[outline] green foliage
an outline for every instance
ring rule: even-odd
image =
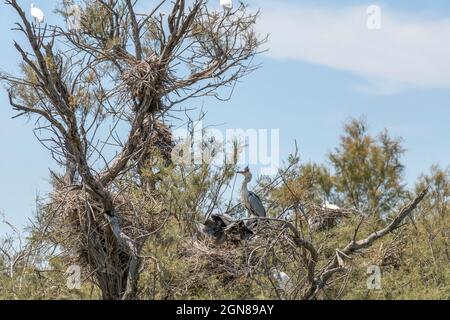
[[[42,269],[32,265],[25,267],[16,268],[16,271],[12,277],[8,274],[4,272],[0,272],[0,300],[53,300],[57,299],[66,300],[91,299],[98,299],[100,296],[98,289],[91,283],[85,281],[80,290],[75,289],[69,290],[67,286],[67,277],[65,273],[67,268],[59,258],[52,258],[48,266]],[[0,270],[4,269],[0,265]]]
[[[415,215],[415,224],[409,224],[381,241],[370,250],[366,252],[352,263],[354,270],[351,274],[347,286],[339,298],[346,299],[441,299],[448,300],[450,296],[450,260],[449,251],[450,212],[449,208],[450,192],[450,175],[448,170],[443,170],[433,165],[430,174],[421,176],[416,186],[417,190],[429,185],[431,191],[429,195],[420,205]],[[367,278],[366,269],[369,264],[382,266],[382,290],[367,290],[365,283]],[[337,287],[327,292],[332,296],[336,294]]]
[[[334,186],[333,178],[329,170],[326,166],[313,163],[301,164],[297,163],[289,172],[286,176],[287,182],[279,188],[273,191],[272,195],[278,204],[286,206],[290,203],[303,201],[320,203],[324,197],[330,197]]]
[[[400,139],[391,138],[387,131],[380,133],[377,137],[373,137],[368,134],[368,129],[364,120],[354,120],[345,125],[345,132],[341,139],[341,144],[328,156],[335,170],[335,187],[343,205],[354,207],[359,210],[383,213],[394,209],[404,194],[404,188],[402,184],[402,178],[404,167],[401,163],[401,157],[404,152]]]

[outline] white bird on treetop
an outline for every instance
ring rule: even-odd
[[[231,10],[233,6],[232,0],[220,0],[220,6],[221,6],[226,9],[229,10]]]
[[[334,210],[340,210],[340,207],[336,206],[338,205],[332,204],[331,204],[327,201],[325,201],[324,209],[325,207],[325,209]]]
[[[44,14],[42,10],[37,7],[32,3],[31,6],[31,14],[33,18],[34,18],[36,22],[41,23],[44,21]]]

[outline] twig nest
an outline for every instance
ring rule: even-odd
[[[110,249],[120,250],[120,258],[127,262],[130,252],[119,243],[112,225],[101,203],[84,190],[80,189],[59,188],[52,195],[52,199],[47,208],[45,217],[50,225],[49,236],[52,240],[60,244],[71,252],[77,252],[79,262],[83,265],[93,259],[106,259],[105,255],[114,254],[103,250],[106,244]],[[149,197],[142,199],[132,193],[113,194],[115,213],[114,218],[120,226],[120,237],[132,242],[136,246],[141,246],[147,235],[159,227],[161,223],[161,209],[159,204]],[[141,212],[137,216],[136,212]]]
[[[254,261],[248,261],[244,253],[239,246],[231,246],[227,245],[219,246],[211,243],[209,238],[201,240],[195,240],[188,242],[184,245],[184,253],[188,260],[192,262],[192,265],[201,265],[201,269],[209,275],[214,275],[224,283],[227,283],[250,276],[255,267]]]
[[[342,209],[329,209],[319,206],[312,206],[311,214],[308,218],[308,223],[313,231],[322,231],[331,229],[339,223],[340,219],[346,218],[353,212],[348,210]]]
[[[144,95],[156,96],[157,88],[155,88],[155,84],[160,81],[161,72],[160,71],[161,69],[156,59],[157,58],[149,58],[148,60],[136,61],[130,64],[128,69],[123,73],[122,78],[128,90],[134,98],[143,98]]]

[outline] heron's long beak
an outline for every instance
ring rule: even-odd
[[[239,174],[243,174],[246,172],[244,171],[237,171],[235,173]]]

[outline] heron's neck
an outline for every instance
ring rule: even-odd
[[[242,190],[246,190],[247,192],[248,188],[247,190],[248,183],[249,183],[251,179],[247,177],[245,177],[245,178],[242,185]]]

